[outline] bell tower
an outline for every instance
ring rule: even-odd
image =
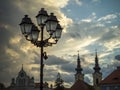
[[[79,50],[78,52],[77,65],[76,69],[75,67],[76,72],[75,77],[75,81],[80,80],[84,80],[84,74],[82,72],[83,68],[82,70],[81,63],[79,54]]]
[[[93,78],[93,83],[94,87],[98,87],[100,82],[101,82],[102,78],[102,73],[100,72],[101,68],[100,68],[98,60],[99,61],[98,59],[97,51],[97,49],[95,52],[95,65],[93,69],[94,69]]]

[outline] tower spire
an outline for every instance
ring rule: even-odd
[[[81,61],[80,60],[79,52],[78,50],[78,54],[77,63],[77,68],[75,69],[77,72],[78,73],[82,73]]]
[[[101,67],[100,69],[99,65],[97,52],[97,48],[95,51],[95,67],[94,68],[95,72],[100,72]]]
[[[95,65],[93,69],[94,69],[93,78],[93,84],[96,89],[98,88],[98,86],[102,79],[102,73],[100,71],[101,68],[100,68],[98,60],[99,61],[98,59],[97,50],[96,48],[95,53]]]
[[[78,80],[83,80],[84,78],[84,74],[82,74],[82,70],[83,70],[81,66],[80,56],[79,55],[79,50],[78,52],[77,63],[77,67],[75,68],[76,72],[75,77],[76,82]]]
[[[23,70],[23,63],[22,66],[21,70]]]

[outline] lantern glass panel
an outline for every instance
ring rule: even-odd
[[[31,36],[33,41],[37,41],[39,36],[39,30],[32,30],[32,34],[31,32],[32,36]]]

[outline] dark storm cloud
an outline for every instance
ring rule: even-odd
[[[48,55],[48,59],[45,63],[45,64],[50,65],[61,65],[69,63],[68,62],[68,61],[65,60],[65,59],[58,57],[57,57],[53,55],[49,56],[51,55]]]
[[[45,65],[44,69],[45,73],[44,71],[44,77],[45,75],[44,79],[48,81],[55,81],[56,79],[57,74],[59,70],[62,70],[64,72],[68,72],[71,74],[67,75],[69,74],[62,74],[61,72],[61,75],[64,81],[68,83],[70,83],[74,81],[74,74],[73,74],[75,71],[75,65],[73,63],[69,62],[66,60],[59,57],[57,57],[53,55],[49,55],[48,58],[48,60],[44,61]],[[32,71],[35,72],[33,71],[38,71],[38,73],[40,69],[38,68],[40,67],[32,67]],[[39,63],[39,59],[36,58],[34,64],[38,64]],[[50,68],[45,68],[48,66],[47,65],[52,67]],[[49,76],[48,78],[48,74],[49,72]]]
[[[20,29],[17,28],[19,23],[20,23],[19,19],[18,18],[21,14],[20,15],[21,11],[20,13],[19,8],[17,8],[13,2],[16,0],[11,1],[9,0],[1,0],[0,3],[0,41],[2,41],[2,43],[0,45],[1,49],[4,49],[5,46],[8,46],[9,48],[9,42],[10,44],[9,40],[13,37],[18,34]]]
[[[55,81],[57,77],[58,69],[59,71],[59,66],[56,66],[56,70],[54,66],[54,64],[51,68],[47,68],[46,64],[44,67],[44,80],[47,81]],[[40,70],[40,68],[38,67],[32,67],[31,71],[34,73],[34,71],[35,71],[39,72]]]
[[[13,34],[11,33],[13,32],[11,32],[4,27],[5,26],[0,26],[0,41],[3,43],[0,44],[0,48],[3,49],[3,47],[7,46],[8,44],[9,46],[9,40]]]
[[[116,60],[120,60],[120,55],[116,55],[115,58]]]
[[[10,55],[12,53],[8,53],[7,50],[10,49],[12,51],[14,51],[18,53],[18,52],[22,54],[22,53],[19,49],[20,46],[16,44],[11,44],[10,41],[13,37],[14,39],[18,34],[20,29],[18,29],[18,25],[19,25],[22,12],[20,12],[19,8],[15,5],[15,1],[17,0],[1,0],[0,3],[0,42],[1,40],[0,47],[0,72],[1,70],[0,77],[0,82],[6,83],[8,86],[8,82],[9,83],[11,78],[14,76],[16,76],[17,68],[17,67],[20,63],[21,61],[16,59]],[[7,75],[10,77],[5,76]],[[16,63],[17,62],[19,63]]]
[[[75,78],[74,74],[75,75],[74,73],[70,73],[69,75],[65,74],[61,74],[61,76],[64,81],[65,82],[69,83],[73,83],[75,81],[74,77]]]
[[[48,55],[48,59],[43,61],[45,62],[44,63],[47,65],[60,65],[67,64],[69,62],[64,59],[53,55]],[[40,58],[38,56],[40,55],[36,54],[37,57],[34,58],[34,64],[39,64]]]
[[[14,25],[15,27],[21,22],[19,21],[21,16],[23,15],[22,12],[21,13],[19,9],[15,4],[16,0],[11,0],[13,1],[9,0],[1,0],[0,3],[0,16],[1,14],[0,18],[0,22],[4,24],[10,25]]]
[[[11,74],[8,70],[8,69],[11,65],[12,64],[13,64],[12,60],[10,59],[10,55],[6,53],[6,47],[7,49],[10,45],[9,40],[13,34],[3,26],[0,26],[0,42],[1,40],[0,47],[0,69],[1,73],[0,76],[0,80],[4,82],[7,82],[8,78],[7,77],[6,78],[4,74],[11,76]]]
[[[94,71],[93,70],[90,66],[89,64],[89,67],[85,67],[83,68],[83,72],[86,74],[90,74]]]
[[[63,65],[62,64],[61,68],[63,71],[68,72],[70,73],[75,71],[75,67],[74,63],[68,63]]]

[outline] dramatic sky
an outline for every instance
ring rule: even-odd
[[[94,72],[93,67],[94,67],[95,49],[98,51],[99,63],[101,67],[101,71],[103,74],[103,79],[110,73],[118,66],[120,65],[120,8],[120,0],[0,0],[0,82],[4,83],[7,87],[10,83],[12,78],[17,76],[23,64],[25,72],[31,77],[34,76],[35,82],[39,82],[39,73],[40,49],[29,42],[24,37],[21,32],[19,24],[26,13],[29,15],[34,23],[36,23],[36,19],[35,17],[38,13],[41,8],[45,8],[48,12],[48,13],[53,12],[58,18],[63,28],[63,32],[61,38],[57,44],[50,47],[44,48],[48,55],[48,60],[44,61],[45,66],[44,69],[44,80],[54,84],[56,77],[58,72],[60,72],[65,85],[66,86],[71,86],[74,82],[74,77],[76,65],[78,50],[81,58],[81,64],[83,68],[83,72],[85,75],[85,81],[92,84],[92,73]]]

